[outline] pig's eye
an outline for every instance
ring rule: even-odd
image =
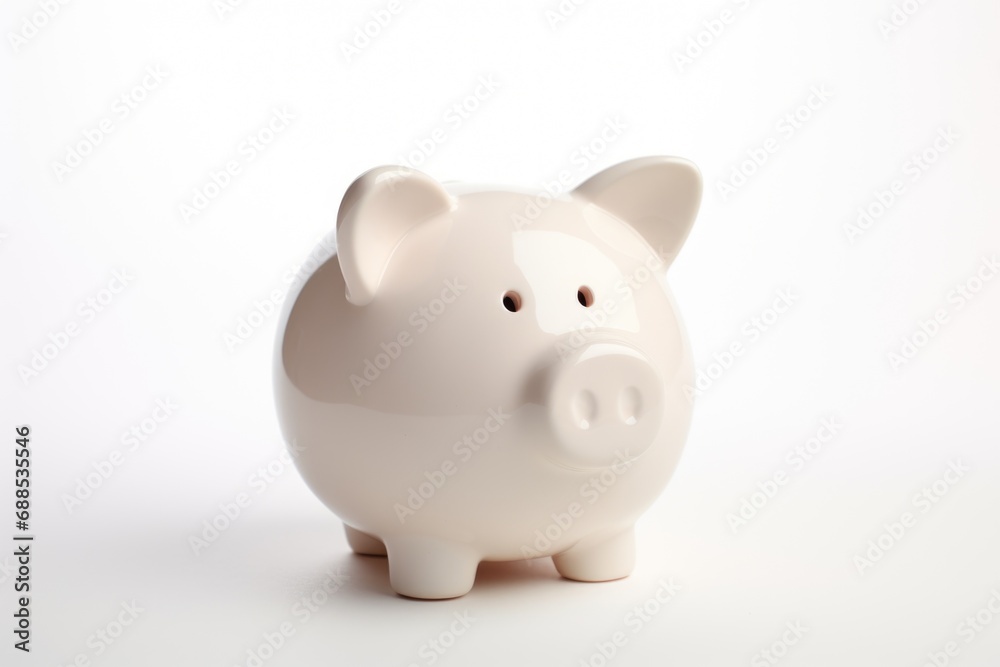
[[[520,310],[521,306],[521,296],[515,291],[510,290],[503,295],[502,302],[504,307],[511,312],[516,312]]]
[[[578,289],[577,296],[578,302],[585,307],[591,307],[594,302],[594,296],[592,290],[586,286],[582,286]]]

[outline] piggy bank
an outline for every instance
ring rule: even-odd
[[[279,323],[274,368],[276,403],[282,434],[309,489],[343,521],[348,544],[356,553],[387,556],[391,588],[403,596],[427,599],[458,597],[472,589],[479,562],[551,557],[558,572],[566,579],[593,582],[625,578],[635,565],[633,524],[661,493],[679,459],[690,421],[693,368],[689,345],[665,278],[695,219],[702,191],[700,174],[692,163],[672,157],[645,157],[610,166],[567,192],[557,182],[540,191],[443,183],[407,167],[381,167],[364,173],[345,191],[336,222],[337,252],[288,294]]]

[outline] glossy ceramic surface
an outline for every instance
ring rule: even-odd
[[[297,467],[313,492],[344,521],[351,547],[358,553],[388,555],[391,584],[398,593],[417,598],[454,598],[471,590],[478,562],[551,556],[563,577],[595,582],[627,576],[634,565],[632,525],[664,488],[680,456],[692,409],[682,387],[692,384],[691,352],[664,277],[694,222],[701,195],[701,178],[693,164],[676,158],[650,157],[625,162],[600,172],[570,192],[557,196],[504,189],[439,184],[427,175],[401,167],[382,167],[365,173],[346,191],[337,220],[338,252],[289,295],[279,325],[274,371],[277,408],[284,438],[295,447]]]

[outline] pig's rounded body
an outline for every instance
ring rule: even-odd
[[[522,214],[533,196],[510,192],[446,193],[447,209],[426,217],[395,241],[378,272],[354,269],[366,241],[338,233],[339,250],[288,297],[281,317],[275,362],[275,386],[281,430],[310,489],[346,523],[350,545],[361,553],[389,553],[392,588],[405,595],[424,598],[454,597],[470,590],[479,561],[553,556],[559,571],[568,578],[596,581],[626,576],[633,566],[632,525],[662,491],[679,459],[692,409],[684,390],[693,383],[691,355],[664,277],[672,257],[600,206],[575,197],[558,197],[526,225]],[[348,191],[339,224],[363,203],[360,193]]]

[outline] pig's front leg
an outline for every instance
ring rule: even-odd
[[[633,570],[635,558],[634,528],[631,526],[624,531],[609,537],[594,541],[586,539],[567,550],[552,557],[555,566],[560,575],[571,580],[594,582],[614,580],[628,576]]]
[[[385,543],[388,552],[390,583],[394,591],[403,596],[424,599],[444,599],[462,596],[471,590],[481,556],[468,546],[431,537],[413,536],[401,536],[393,538],[386,537]]]
[[[374,536],[344,524],[345,531],[348,543],[351,548],[355,553],[363,555],[383,556],[387,555],[386,547],[382,541]]]

